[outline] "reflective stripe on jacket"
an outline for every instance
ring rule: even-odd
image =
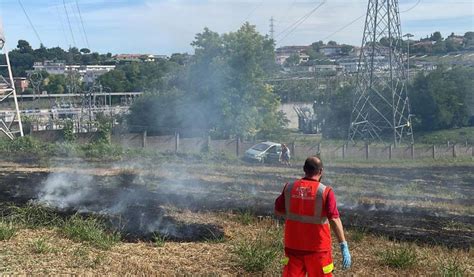
[[[316,181],[301,179],[287,185],[285,189],[285,207],[286,211],[285,232],[285,247],[298,250],[313,251],[331,251],[331,235],[325,207],[326,199],[328,192],[330,188]]]

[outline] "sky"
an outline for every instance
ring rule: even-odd
[[[179,52],[193,53],[192,42],[196,34],[207,27],[216,32],[222,33],[236,31],[246,20],[257,27],[258,31],[264,34],[269,34],[270,17],[274,17],[275,33],[277,46],[290,45],[308,45],[316,41],[322,40],[326,42],[330,40],[355,45],[361,44],[364,23],[368,0],[236,0],[58,0],[0,0],[0,15],[9,48],[15,47],[18,39],[26,39],[35,48],[40,45],[40,41],[47,47],[59,46],[65,48],[72,46],[87,48],[102,53],[110,52],[114,54],[129,53],[169,54]],[[474,0],[399,0],[402,34],[411,33],[417,38],[425,37],[438,30],[445,37],[453,32],[461,35],[468,31],[474,31]],[[317,7],[318,7],[305,21],[293,28],[294,23]],[[33,24],[29,23],[27,15]]]

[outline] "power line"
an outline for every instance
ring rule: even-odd
[[[361,19],[366,15],[364,14],[361,15],[350,22],[334,32],[322,39],[324,41],[343,30],[350,26],[356,22]],[[421,0],[418,0],[414,5],[406,10],[402,11],[400,11],[400,13],[404,13],[414,9],[415,8],[421,3]]]
[[[409,11],[417,7],[421,2],[421,0],[417,0],[419,1],[413,5],[413,6],[406,10],[400,12],[400,13],[404,13]]]
[[[82,28],[86,42],[87,47],[90,48],[90,47],[87,34],[85,29],[83,20],[80,9],[78,2],[78,0],[76,0],[76,5]]]
[[[249,14],[245,17],[244,22],[248,21],[249,18],[250,20],[250,18],[257,9],[260,8],[265,0],[260,1],[252,10],[251,10]]]
[[[72,37],[74,47],[75,45],[76,47],[76,43],[72,28],[69,16],[66,5],[65,0],[63,0],[63,4],[65,12],[67,19],[70,32]]]
[[[43,43],[37,31],[32,22],[21,1],[19,0],[18,1],[18,2],[22,9],[28,21],[36,36],[40,42],[42,45]]]
[[[315,12],[322,6],[327,2],[325,1],[323,1],[317,6],[307,14],[305,15],[290,26],[290,27],[293,26],[280,40],[280,42],[284,40],[286,38],[291,34],[303,23]],[[280,33],[280,35],[284,33],[286,31],[284,31]],[[279,36],[278,34],[277,37]]]
[[[66,45],[70,45],[68,37],[64,26],[63,21],[60,10],[59,5],[60,4],[56,5],[56,9],[57,13],[61,28],[66,44]]]

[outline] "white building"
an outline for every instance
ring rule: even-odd
[[[35,62],[33,66],[35,71],[45,71],[49,74],[54,75],[65,75],[71,72],[77,72],[80,76],[83,81],[87,83],[91,83],[95,81],[98,77],[110,71],[115,69],[115,65],[68,65],[63,62],[44,61],[46,62]]]

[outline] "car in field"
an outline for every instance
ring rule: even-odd
[[[251,162],[268,163],[278,163],[282,151],[281,144],[275,142],[265,141],[255,145],[250,148],[245,152],[244,159]]]

